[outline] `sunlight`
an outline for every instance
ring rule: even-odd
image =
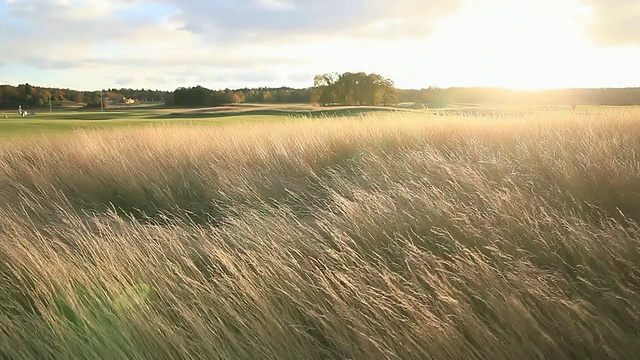
[[[544,0],[533,3],[515,3],[505,0],[490,0],[481,4],[476,1],[467,0],[457,12],[436,22],[432,32],[403,38],[353,38],[347,37],[323,38],[270,45],[272,51],[290,55],[301,60],[297,72],[362,71],[380,72],[394,79],[399,87],[410,88],[470,86],[475,87],[501,87],[526,90],[538,90],[560,88],[594,87],[634,86],[633,79],[640,78],[640,72],[634,62],[640,55],[638,47],[622,47],[600,48],[587,38],[586,29],[592,18],[591,8],[576,0]]]
[[[494,0],[481,4],[471,1],[457,14],[441,21],[428,46],[433,53],[446,55],[435,57],[439,61],[436,67],[443,69],[441,82],[458,83],[472,82],[471,86],[494,86],[527,89],[538,89],[561,86],[563,84],[580,83],[583,73],[574,69],[593,49],[583,36],[583,25],[588,14],[587,9],[572,0],[556,1],[545,0],[530,4],[516,3],[504,0]]]

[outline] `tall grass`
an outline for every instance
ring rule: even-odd
[[[505,118],[444,117],[388,114],[347,119],[295,120],[285,123],[220,127],[165,127],[78,133],[65,138],[0,144],[0,358],[222,359],[632,359],[640,352],[640,109],[629,109],[582,115],[558,112]]]

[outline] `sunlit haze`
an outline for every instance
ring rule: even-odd
[[[473,86],[533,89],[579,87],[640,87],[640,2],[633,0],[395,0],[320,1],[308,0],[243,0],[239,1],[167,0],[0,0],[0,84],[30,83],[40,86],[64,87],[87,90],[112,87],[152,88],[171,90],[181,86],[202,85],[211,88],[271,86],[307,87],[312,85],[314,74],[351,71],[376,72],[393,79],[399,88]]]

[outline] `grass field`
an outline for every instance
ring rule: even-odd
[[[0,111],[0,139],[41,135],[63,134],[76,130],[89,130],[113,128],[164,125],[218,125],[234,123],[273,121],[281,121],[293,117],[340,117],[370,113],[397,111],[402,109],[371,107],[337,107],[326,109],[321,109],[302,104],[298,105],[275,105],[240,104],[211,108],[190,109],[168,108],[153,106],[125,107],[109,109],[105,111],[92,111],[82,110],[49,112],[45,110],[41,111],[35,111],[36,115],[21,117],[14,112],[6,111]]]
[[[350,118],[322,118],[243,122],[222,127],[204,127],[191,124],[82,131],[56,136],[0,143],[0,358],[209,359],[635,359],[640,352],[640,108],[596,110],[588,114],[554,111],[500,117],[436,116],[425,113],[376,113]]]
[[[275,120],[279,116],[282,121],[287,115],[277,116],[271,115],[251,114],[232,116],[193,116],[186,112],[178,112],[174,114],[165,110],[132,110],[126,111],[91,112],[87,111],[79,112],[70,112],[38,113],[34,116],[20,117],[16,115],[6,118],[0,112],[0,138],[21,137],[39,135],[63,134],[76,130],[87,130],[158,125],[218,125],[233,122]]]

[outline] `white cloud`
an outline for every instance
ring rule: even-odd
[[[353,1],[333,0],[238,0],[234,1],[176,0],[169,0],[178,11],[174,17],[185,24],[185,29],[197,33],[203,34],[220,42],[251,38],[269,39],[275,36],[304,35],[350,35],[364,36],[358,30],[371,22],[388,20],[390,18],[403,18],[404,36],[426,36],[432,28],[432,23],[438,18],[455,10],[459,0],[446,1],[440,0],[357,0]],[[262,6],[255,6],[256,1]]]
[[[136,83],[151,79],[164,86],[172,86],[179,81],[207,81],[214,87],[216,81],[241,84],[253,79],[274,85],[279,81],[291,82],[287,72],[306,73],[312,79],[315,60],[339,55],[332,44],[337,35],[355,42],[358,37],[395,36],[405,31],[415,32],[415,28],[406,27],[429,22],[417,18],[414,13],[429,10],[435,16],[454,9],[449,2],[406,0],[387,2],[376,0],[343,1],[329,0],[322,2],[307,0],[240,0],[236,1],[170,0],[9,0],[4,5],[8,14],[7,27],[21,28],[20,36],[7,32],[0,32],[0,51],[5,62],[55,73],[64,71],[92,78],[97,82],[101,78],[120,83]],[[154,15],[150,7],[161,5],[170,11]],[[420,26],[421,31],[414,35],[424,36],[429,30],[429,26]],[[347,46],[339,50],[348,52],[354,49]],[[316,48],[309,49],[308,43],[317,44]],[[87,74],[102,74],[98,78]]]
[[[257,5],[258,5],[265,8],[275,10],[291,10],[295,8],[295,4],[291,0],[287,1],[283,0],[257,0]]]
[[[0,0],[0,72],[9,81],[91,89],[117,86],[173,88],[180,86],[202,85],[215,88],[253,86],[309,86],[315,73],[334,71],[374,71],[390,77],[403,87],[425,87],[431,85],[565,86],[571,83],[588,84],[628,83],[630,78],[640,79],[636,64],[640,62],[639,49],[631,48],[607,52],[590,44],[584,33],[590,15],[595,27],[600,20],[601,34],[608,44],[633,41],[636,27],[626,32],[604,24],[621,14],[605,7],[605,0],[540,0],[536,1],[488,0],[429,1],[425,0],[235,0],[112,0],[108,1],[88,0]],[[614,0],[627,7],[625,13],[632,15],[633,1]],[[589,13],[587,5],[578,1],[587,1],[601,10]],[[616,69],[603,69],[615,63]]]

